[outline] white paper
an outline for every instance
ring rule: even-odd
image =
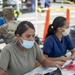
[[[74,75],[75,73],[74,71],[69,71],[65,69],[66,70],[62,70],[62,75]]]
[[[52,68],[49,68],[42,72],[41,74],[45,74],[49,72],[51,72],[57,69],[56,67]]]
[[[36,73],[40,73],[46,70],[48,68],[45,68],[41,66],[37,68],[32,71],[25,74],[23,75],[35,75]]]
[[[23,75],[34,75],[38,73],[42,74],[42,75],[46,73],[51,72],[57,69],[56,67],[50,68],[45,68],[41,66],[28,73],[27,73]]]
[[[25,75],[34,75],[38,73],[42,74],[42,75],[46,73],[50,72],[57,69],[56,67],[50,68],[45,68],[41,66],[28,73],[24,74]],[[61,70],[62,74],[63,75],[71,75],[75,74],[75,72],[69,71],[67,69],[63,69]]]
[[[68,60],[63,64],[62,68],[64,68],[69,65],[72,61],[73,60]]]

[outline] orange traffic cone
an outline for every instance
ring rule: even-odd
[[[50,7],[47,11],[45,24],[44,28],[44,32],[42,42],[44,42],[46,37],[47,32],[49,24],[50,24]]]
[[[66,15],[66,17],[70,25],[70,9],[67,8]]]

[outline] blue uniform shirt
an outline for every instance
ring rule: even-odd
[[[2,17],[0,19],[0,26],[6,23],[5,19]],[[14,18],[14,20],[17,20],[17,18]]]
[[[50,1],[51,0],[45,0],[45,7],[50,7],[50,3],[49,5]]]
[[[59,40],[55,34],[48,36],[45,41],[44,44],[43,51],[50,57],[59,57],[66,54],[67,50],[72,50],[74,48],[73,44],[72,44],[70,39],[69,36],[63,36],[61,41]]]

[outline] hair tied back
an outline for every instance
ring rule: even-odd
[[[51,25],[52,30],[53,29],[53,25]]]

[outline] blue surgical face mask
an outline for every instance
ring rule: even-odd
[[[29,49],[33,47],[34,43],[34,41],[23,40],[23,44],[22,42],[21,44],[24,48]]]

